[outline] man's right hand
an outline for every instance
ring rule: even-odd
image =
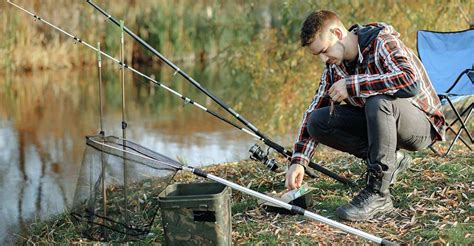
[[[285,185],[288,190],[292,190],[301,187],[301,186],[305,172],[305,170],[303,166],[298,164],[294,164],[289,167],[289,168],[286,174],[286,178]]]

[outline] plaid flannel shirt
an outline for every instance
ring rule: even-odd
[[[436,131],[436,140],[444,140],[445,122],[439,99],[421,62],[415,54],[400,41],[398,33],[389,25],[382,23],[372,23],[372,25],[385,27],[380,31],[377,37],[372,40],[367,47],[359,51],[358,60],[351,74],[344,63],[330,65],[333,72],[333,81],[330,80],[329,71],[326,67],[322,74],[320,84],[310,105],[304,114],[301,126],[294,147],[291,164],[300,164],[306,167],[318,143],[315,139],[311,138],[306,126],[310,115],[316,109],[328,106],[330,102],[330,98],[327,93],[332,84],[344,78],[346,82],[346,86],[349,96],[344,102],[357,107],[364,107],[366,98],[380,94],[394,95],[397,91],[416,87],[418,92],[415,96],[409,98],[412,104],[423,111]]]

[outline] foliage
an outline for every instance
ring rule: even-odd
[[[301,23],[310,10],[325,9],[336,11],[345,24],[381,21],[391,24],[400,32],[403,41],[414,50],[416,46],[416,31],[422,29],[442,31],[454,31],[468,28],[467,14],[472,11],[474,3],[468,0],[450,1],[435,0],[425,1],[363,1],[359,0],[321,1],[298,0],[276,1],[252,1],[248,2],[215,0],[186,2],[161,0],[157,1],[131,1],[125,4],[113,4],[109,1],[98,3],[118,19],[124,19],[127,26],[167,57],[178,65],[188,64],[197,67],[207,67],[210,63],[227,76],[220,77],[223,81],[204,81],[204,85],[222,89],[229,85],[240,93],[217,93],[243,115],[259,116],[255,124],[271,132],[284,132],[297,128],[302,114],[318,85],[321,63],[299,47],[299,31]],[[29,17],[3,2],[0,7],[8,9],[7,15],[2,16],[0,30],[11,34],[8,38],[0,40],[0,54],[4,54],[3,66],[18,70],[44,68],[70,67],[95,63],[94,54],[87,49],[70,45],[71,41],[43,24],[37,24]],[[61,0],[41,2],[17,1],[22,5],[37,12],[41,16],[94,45],[100,40],[106,52],[119,54],[119,29],[85,3]],[[171,78],[171,73],[165,73],[160,63],[128,36],[126,42],[126,59],[150,67],[159,67],[163,78]]]
[[[299,31],[301,24],[310,9],[328,9],[337,12],[342,20],[347,25],[354,23],[363,23],[381,21],[391,24],[401,34],[401,38],[409,48],[416,50],[416,31],[422,29],[442,31],[449,31],[462,30],[469,27],[466,14],[474,8],[474,3],[467,1],[412,1],[408,2],[398,1],[295,1],[280,2],[274,6],[272,13],[272,27],[260,31],[250,45],[243,43],[237,43],[230,52],[230,66],[246,74],[252,80],[246,85],[252,89],[250,95],[254,98],[269,98],[263,103],[255,106],[254,110],[260,112],[259,124],[272,131],[280,132],[298,127],[299,121],[306,107],[310,102],[319,82],[320,73],[323,65],[317,57],[313,57],[299,47]],[[264,110],[265,104],[274,105],[272,110]]]

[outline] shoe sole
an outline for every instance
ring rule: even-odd
[[[367,216],[360,218],[361,217],[357,218],[351,217],[339,208],[336,211],[336,215],[341,219],[348,221],[364,221],[372,219],[376,214],[382,212],[386,212],[386,213],[390,212],[394,209],[393,204],[392,202],[385,204],[383,207],[375,209],[370,213]]]
[[[395,184],[395,183],[397,179],[398,175],[409,168],[412,160],[411,156],[407,154],[404,154],[404,156],[400,162],[399,166],[396,168],[391,179],[390,184],[391,185]]]

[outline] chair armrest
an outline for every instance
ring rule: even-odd
[[[467,73],[467,77],[468,76],[472,83],[474,83],[474,63],[472,67]]]
[[[445,93],[449,93],[456,85],[461,78],[464,74],[467,74],[471,80],[472,82],[471,76],[474,76],[474,75],[469,76],[469,72],[473,70],[471,69],[465,69],[457,78],[453,84],[447,89]]]

